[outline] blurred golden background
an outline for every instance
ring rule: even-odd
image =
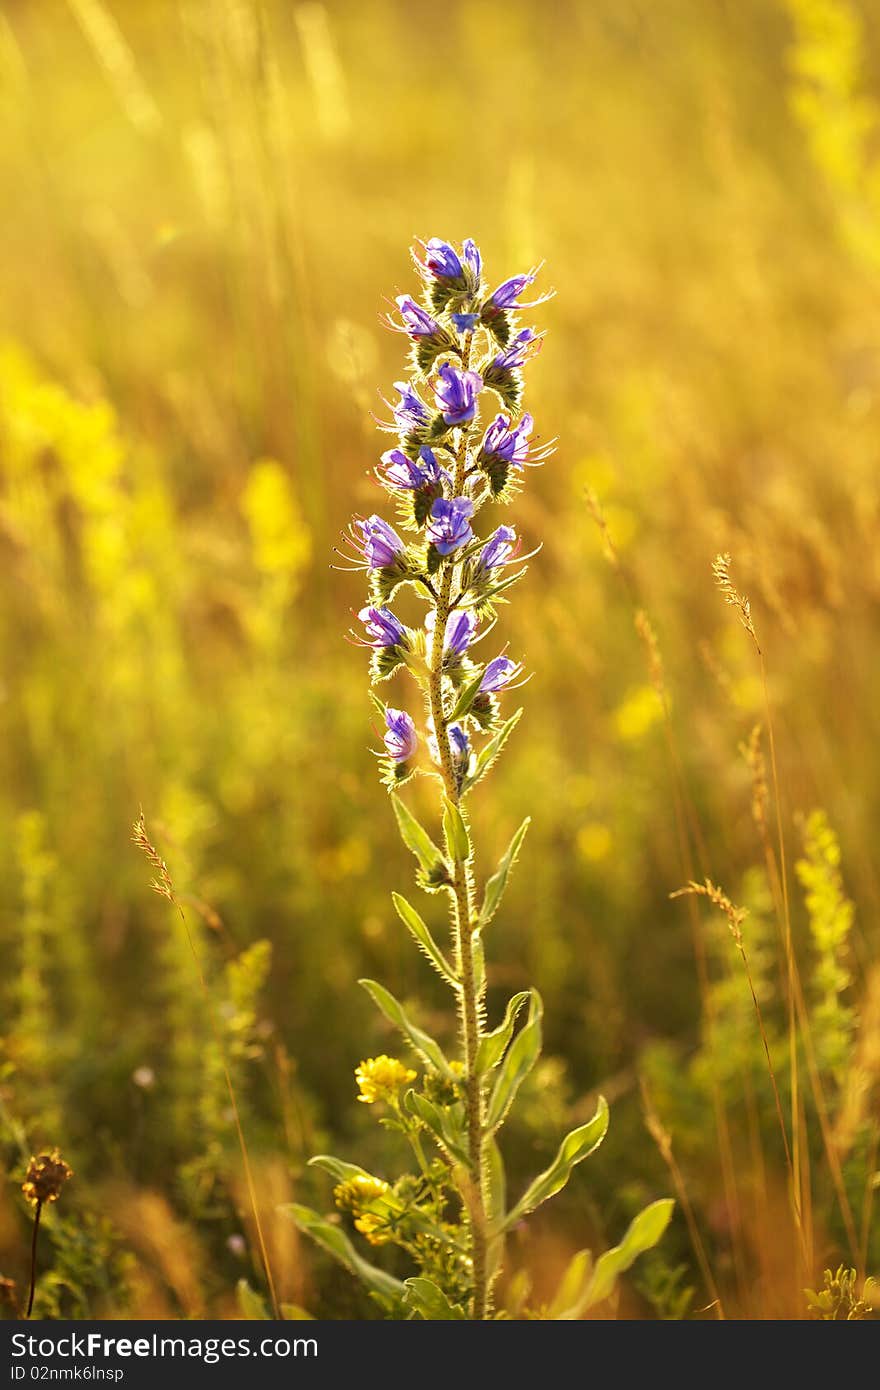
[[[78,1174],[51,1224],[39,1306],[46,1315],[236,1316],[235,1281],[260,1282],[219,1062],[179,923],[151,893],[129,829],[141,806],[188,909],[225,1024],[285,1298],[323,1317],[371,1315],[354,1285],[271,1214],[292,1193],[326,1205],[326,1184],[303,1164],[316,1145],[392,1163],[393,1143],[358,1113],[351,1074],[359,1059],[393,1045],[355,980],[375,975],[443,1031],[442,996],[391,912],[390,892],[410,883],[410,863],[376,776],[364,655],[342,640],[363,593],[359,577],[330,573],[331,547],[352,513],[376,507],[370,472],[387,443],[373,421],[401,368],[403,344],[378,323],[389,297],[415,288],[407,249],[414,237],[476,238],[494,283],[541,260],[558,296],[539,311],[548,340],[529,377],[528,408],[559,450],[517,502],[517,528],[541,549],[501,626],[531,671],[524,718],[492,783],[472,801],[482,865],[491,864],[527,812],[534,826],[490,943],[492,1003],[533,981],[546,998],[547,1048],[510,1141],[512,1175],[530,1173],[602,1086],[613,1105],[604,1149],[511,1257],[543,1287],[573,1248],[606,1245],[643,1200],[676,1189],[644,1121],[639,1075],[670,1137],[711,1273],[730,1316],[801,1316],[806,1310],[792,1246],[780,1133],[751,997],[725,922],[668,897],[689,878],[708,875],[751,911],[745,930],[787,1116],[794,1112],[815,1279],[827,1262],[878,1271],[876,1075],[880,1069],[880,990],[876,963],[880,546],[880,9],[874,0],[503,0],[337,0],[6,0],[0,19],[0,481],[2,774],[0,778],[0,1142],[9,1178],[0,1195],[0,1274],[24,1281],[29,1228],[18,1188],[28,1152],[58,1143]],[[772,711],[797,963],[805,994],[800,1089],[792,1102],[785,965],[774,922],[779,873],[751,813],[756,772],[740,749]],[[681,1203],[673,1230],[628,1280],[619,1315],[693,1315],[711,1302]],[[726,550],[751,608],[766,664],[767,702],[755,648],[712,582],[712,557]],[[663,700],[645,641],[633,621],[644,608],[660,646]]]

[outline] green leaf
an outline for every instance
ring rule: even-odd
[[[270,1315],[264,1298],[251,1287],[246,1279],[242,1278],[237,1281],[236,1290],[237,1302],[244,1318],[250,1320],[270,1320]]]
[[[454,1075],[439,1045],[426,1033],[411,1022],[402,1007],[390,992],[377,982],[367,979],[359,979],[359,983],[369,994],[385,1017],[402,1032],[416,1052],[430,1065],[448,1079],[454,1079]]]
[[[593,1264],[591,1251],[583,1250],[574,1255],[567,1266],[554,1297],[547,1309],[547,1320],[566,1320],[571,1318],[570,1309],[577,1306],[578,1300],[582,1297],[591,1276]]]
[[[451,1303],[444,1292],[431,1280],[422,1276],[414,1276],[405,1281],[404,1305],[426,1320],[462,1320],[468,1316],[460,1305]]]
[[[521,707],[497,732],[485,745],[475,760],[474,769],[463,781],[462,792],[468,791],[485,776],[501,752],[509,737],[522,715],[523,711]]]
[[[451,1107],[440,1106],[422,1094],[411,1089],[406,1094],[404,1100],[404,1108],[423,1122],[431,1131],[442,1147],[455,1159],[469,1166],[470,1160],[464,1128],[463,1115],[456,1117]]]
[[[503,1021],[495,1030],[483,1036],[479,1044],[476,1060],[476,1071],[482,1075],[493,1068],[500,1062],[512,1036],[516,1019],[522,1006],[529,997],[529,991],[523,991],[512,997],[508,1004]]]
[[[479,919],[480,926],[484,927],[490,922],[498,907],[506,887],[508,878],[512,868],[516,861],[530,823],[530,817],[527,817],[514,835],[506,852],[500,861],[498,868],[486,883],[482,908]]]
[[[537,990],[531,989],[530,994],[530,1006],[527,1020],[508,1050],[498,1074],[488,1107],[487,1128],[490,1133],[496,1130],[503,1121],[522,1082],[531,1070],[540,1055],[542,1035],[541,1023],[543,1012],[542,1002]]]
[[[468,713],[479,690],[485,673],[485,668],[481,666],[473,678],[461,691],[457,702],[449,718],[450,723],[461,719]]]
[[[563,1141],[551,1165],[533,1180],[520,1200],[507,1216],[506,1223],[509,1227],[557,1193],[565,1186],[574,1167],[593,1152],[601,1143],[607,1131],[609,1120],[608,1104],[600,1095],[595,1115],[588,1123],[570,1132]]]
[[[554,1317],[559,1320],[579,1319],[592,1307],[607,1298],[613,1291],[619,1276],[630,1267],[638,1256],[656,1245],[663,1235],[670,1221],[674,1205],[673,1199],[665,1198],[653,1202],[635,1217],[620,1244],[605,1252],[591,1269],[590,1252],[581,1252],[572,1260],[553,1303]]]
[[[403,1297],[404,1285],[400,1281],[361,1257],[341,1228],[332,1224],[311,1209],[297,1204],[288,1204],[280,1208],[281,1212],[291,1218],[299,1229],[305,1233],[355,1275],[373,1292],[388,1300],[398,1301]]]
[[[346,1162],[329,1155],[322,1154],[314,1156],[308,1160],[308,1166],[318,1167],[325,1171],[339,1183],[345,1183],[360,1178],[373,1178],[373,1175],[357,1165]]]
[[[424,874],[432,880],[436,877],[438,866],[446,867],[444,856],[428,834],[400,798],[392,794],[391,798],[401,837],[406,847],[414,854]]]
[[[460,985],[451,966],[443,953],[436,944],[429,929],[418,912],[400,894],[392,893],[393,901],[398,914],[416,941],[418,945],[437,970],[456,990],[460,989]]]
[[[506,1179],[503,1159],[498,1145],[494,1139],[490,1139],[486,1146],[486,1156],[489,1178],[489,1197],[487,1215],[491,1234],[488,1242],[487,1255],[487,1272],[490,1279],[499,1271],[503,1261],[505,1240],[504,1227],[506,1200]]]
[[[459,809],[448,797],[445,801],[443,824],[445,838],[449,854],[457,863],[465,863],[471,856],[471,847],[468,832]]]

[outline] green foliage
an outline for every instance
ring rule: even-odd
[[[848,964],[848,949],[854,914],[853,903],[845,896],[840,870],[840,851],[838,841],[823,811],[817,810],[810,815],[803,827],[804,857],[796,863],[797,874],[803,889],[815,959],[813,971],[813,1002],[811,1016],[814,1044],[823,1069],[839,1086],[843,1081],[851,1055],[855,1020],[853,1006],[844,998],[853,983]]]

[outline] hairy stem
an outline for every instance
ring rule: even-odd
[[[471,1225],[474,1288],[473,1319],[482,1320],[488,1316],[490,1294],[487,1264],[488,1236],[487,1208],[488,1182],[485,1159],[485,1125],[483,1088],[475,1066],[481,1033],[482,997],[475,971],[473,945],[473,888],[470,862],[456,858],[454,864],[452,923],[457,969],[461,985],[459,996],[460,1030],[464,1060],[467,1103],[468,1143],[472,1186],[468,1201]],[[448,799],[458,806],[460,795],[448,737],[448,721],[444,703],[442,674],[446,625],[453,606],[451,599],[454,565],[451,560],[445,563],[436,602],[435,624],[430,655],[429,700],[439,750],[443,782]],[[462,495],[466,475],[468,430],[465,425],[460,431],[453,494]],[[467,371],[472,338],[469,334],[463,354],[463,369]]]

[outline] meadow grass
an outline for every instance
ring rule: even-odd
[[[305,1160],[314,1150],[354,1150],[381,1169],[391,1142],[354,1105],[356,1064],[391,1047],[355,981],[382,978],[446,1042],[441,982],[426,981],[387,899],[408,868],[391,816],[378,813],[360,657],[337,638],[360,599],[359,581],[329,574],[330,550],[352,510],[367,510],[378,440],[368,418],[398,371],[398,344],[379,327],[383,287],[405,290],[400,248],[411,235],[474,236],[495,265],[547,260],[559,296],[542,311],[553,345],[531,372],[530,406],[561,438],[518,506],[520,530],[546,539],[505,633],[535,669],[525,719],[472,826],[488,863],[498,859],[526,807],[532,814],[528,868],[510,882],[488,1005],[535,981],[546,1001],[546,1048],[508,1133],[510,1183],[522,1185],[604,1091],[615,1122],[587,1177],[510,1243],[510,1272],[498,1296],[513,1311],[547,1302],[574,1250],[604,1247],[650,1197],[674,1184],[680,1209],[667,1235],[596,1316],[797,1317],[855,1307],[880,1259],[875,1203],[880,1127],[877,823],[878,382],[877,14],[856,0],[558,4],[492,0],[436,8],[390,0],[355,7],[259,0],[53,0],[8,6],[0,18],[4,292],[0,315],[0,650],[0,865],[0,1154],[0,1268],[10,1312],[26,1303],[32,1214],[20,1191],[29,1156],[60,1147],[77,1177],[41,1222],[35,1312],[50,1316],[239,1316],[250,1292],[291,1309],[334,1318],[375,1314],[352,1281],[276,1218],[278,1205],[326,1198]],[[139,805],[173,877],[206,981],[202,991],[175,913],[151,898],[128,830]],[[712,882],[736,905],[751,984],[724,915],[680,887]],[[713,558],[731,555],[730,590],[749,596],[745,634],[712,582]],[[237,1107],[253,1174],[247,1183],[232,1110]]]

